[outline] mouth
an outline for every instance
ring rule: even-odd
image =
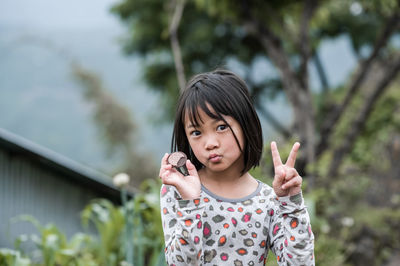
[[[211,154],[208,159],[210,162],[217,163],[221,161],[222,157],[221,155],[215,154]]]

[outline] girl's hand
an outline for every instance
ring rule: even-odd
[[[271,142],[271,149],[275,175],[274,180],[272,185],[276,195],[279,197],[290,196],[295,195],[301,192],[302,179],[299,175],[297,171],[294,167],[298,150],[300,146],[300,143],[296,142],[293,147],[285,164],[282,163],[277,146],[275,142]]]
[[[201,187],[200,179],[198,175],[197,171],[194,165],[188,159],[185,163],[189,173],[188,177],[183,175],[171,165],[167,163],[168,154],[165,154],[161,161],[161,166],[159,176],[162,180],[163,184],[175,186],[183,199],[187,200],[190,199],[195,199],[200,197]]]

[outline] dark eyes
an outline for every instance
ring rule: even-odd
[[[224,124],[222,125],[218,125],[217,130],[221,130],[220,131],[227,129],[228,126]]]
[[[224,124],[220,124],[222,125],[218,125],[216,128],[216,131],[225,131],[228,127],[228,125]],[[194,130],[190,132],[190,135],[193,136],[200,136],[201,134],[202,133],[198,130]]]
[[[194,130],[196,131],[192,131],[190,134],[190,135],[195,136],[199,136],[201,134],[200,131]]]

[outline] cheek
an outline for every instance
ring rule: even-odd
[[[199,146],[198,142],[190,141],[190,140],[189,138],[188,142],[191,149],[195,156],[197,157],[197,154],[199,150]]]
[[[192,144],[189,140],[189,144],[191,149],[192,155],[190,156],[194,156],[199,162],[203,164],[204,162],[201,161],[202,155],[202,149],[200,148],[198,143],[197,142],[193,143]]]

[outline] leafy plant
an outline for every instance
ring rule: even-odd
[[[16,250],[0,249],[0,266],[6,265],[21,266],[29,265],[38,266],[54,266],[58,265],[75,266],[92,266],[103,265],[107,266],[130,265],[125,261],[126,247],[125,243],[126,221],[127,211],[132,211],[133,215],[131,216],[133,229],[133,242],[134,265],[140,266],[147,265],[165,265],[164,259],[162,231],[158,196],[160,184],[152,179],[143,183],[142,188],[144,192],[139,192],[127,202],[125,207],[115,205],[107,199],[96,199],[90,202],[81,213],[82,223],[85,229],[89,230],[92,224],[96,230],[97,236],[90,233],[75,233],[68,242],[66,235],[59,230],[56,225],[52,224],[41,225],[39,221],[30,215],[22,215],[12,219],[12,223],[21,222],[28,222],[34,225],[39,234],[20,235],[15,241]],[[23,243],[32,242],[35,246],[35,250],[26,254],[23,249]]]
[[[0,251],[0,266],[10,266],[8,265],[17,266],[26,266],[31,265],[31,260],[28,258],[24,258],[19,251],[11,250],[12,249],[1,248]]]

